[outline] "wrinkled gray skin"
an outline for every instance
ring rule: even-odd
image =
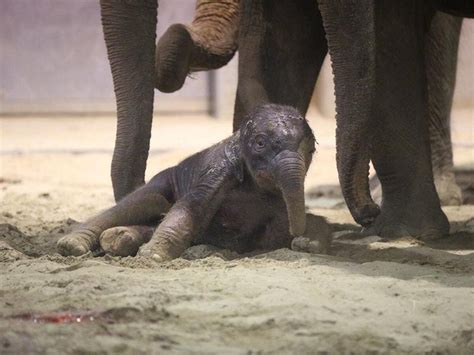
[[[454,185],[456,191],[452,195],[459,204],[458,189],[452,178],[452,154],[449,133],[449,114],[454,86],[455,68],[460,21],[456,19],[446,25],[435,16],[437,2],[421,1],[330,1],[318,0],[318,9],[312,0],[291,1],[285,0],[276,2],[242,0],[239,39],[239,82],[234,125],[239,125],[248,110],[266,101],[293,105],[304,113],[311,97],[313,87],[327,46],[330,54],[334,76],[337,113],[337,164],[342,191],[354,219],[367,228],[367,232],[387,237],[410,235],[426,238],[435,237],[448,233],[449,225],[446,217],[442,211],[434,183],[431,159],[433,147],[433,165],[440,173],[440,193]],[[380,209],[372,200],[368,184],[368,163],[371,159],[381,181],[383,194]]]
[[[159,260],[168,260],[178,257],[192,244],[209,244],[241,252],[289,247],[294,236],[314,239],[316,235],[306,234],[306,216],[304,200],[304,179],[315,150],[315,139],[305,119],[293,108],[276,105],[266,105],[256,109],[248,118],[242,128],[227,139],[186,159],[178,165],[159,173],[147,184],[123,199],[114,207],[88,221],[77,230],[58,241],[58,248],[62,255],[80,255],[96,249],[100,246],[107,252],[114,255],[134,255],[142,244],[146,243],[138,253]],[[317,238],[325,241],[329,240],[330,230],[322,217],[310,216],[311,233],[317,230]],[[147,225],[156,224],[163,213],[167,214],[153,233]],[[327,252],[328,244],[321,243],[322,248]]]
[[[215,1],[197,0],[193,21],[190,25],[176,24],[170,26],[157,43],[155,64],[156,76],[156,89],[168,93],[173,92],[181,88],[186,78],[190,73],[203,70],[217,69],[227,64],[237,50],[237,42],[239,18],[239,0],[225,0]]]
[[[471,4],[461,1],[408,1],[370,0],[348,1],[304,0],[259,1],[241,0],[240,11],[223,18],[218,31],[213,43],[220,43],[219,35],[227,25],[234,26],[240,15],[239,33],[240,69],[234,124],[236,130],[251,110],[259,104],[273,102],[293,106],[305,113],[324,56],[329,48],[334,74],[338,125],[337,136],[337,164],[342,190],[349,208],[356,221],[382,236],[413,235],[427,237],[448,233],[448,221],[441,210],[433,179],[426,107],[426,65],[423,59],[425,45],[436,7],[458,14],[472,14],[462,6]],[[155,63],[156,0],[101,0],[103,27],[116,90],[118,115],[117,139],[112,168],[114,191],[117,200],[142,185],[148,151],[153,101],[153,86],[168,91],[177,90],[184,80],[182,73],[200,67],[199,57],[220,58],[211,67],[217,67],[229,59],[235,48],[226,44],[231,49],[224,54],[214,47],[195,40],[207,36],[194,36],[180,25],[176,26],[160,41]],[[380,209],[371,199],[368,184],[368,161],[372,159],[383,188],[383,201]],[[177,48],[186,53],[184,62],[188,64],[175,67]],[[162,70],[176,73],[176,68],[181,68],[180,80],[168,79],[174,75],[159,75]],[[202,9],[214,2],[201,1]],[[192,54],[204,51],[206,56]],[[166,57],[167,51],[176,55]],[[195,19],[204,20],[198,14]],[[173,49],[174,42],[180,45]]]
[[[439,11],[434,14],[425,37],[424,53],[427,89],[427,108],[431,153],[432,168],[436,190],[440,199],[441,205],[462,205],[462,193],[455,180],[450,125],[450,118],[456,77],[457,57],[462,18],[449,15]],[[370,184],[377,187],[371,191],[375,201],[381,203],[382,193],[379,182],[376,176]]]
[[[460,34],[463,19],[437,11],[433,18],[425,41],[425,66],[428,91],[427,103],[429,132],[430,138],[432,163],[435,186],[442,205],[462,205],[462,197],[461,190],[455,180],[453,165],[453,155],[450,124],[451,112],[456,78],[457,58]]]
[[[462,18],[448,15],[438,11],[434,16],[426,36],[424,51],[428,92],[428,120],[431,148],[432,163],[435,186],[442,205],[460,205],[462,201],[461,191],[455,180],[453,165],[452,147],[450,133],[450,115],[456,75],[457,54]],[[234,53],[237,46],[237,29],[239,21],[238,10],[239,4],[237,0],[222,3],[218,3],[212,8],[207,9],[207,17],[197,13],[196,18],[190,26],[178,24],[171,26],[158,43],[156,68],[169,75],[159,77],[157,81],[159,90],[167,92],[174,91],[182,87],[187,75],[193,71],[215,69],[226,63]],[[200,48],[196,43],[190,46],[182,46],[194,37],[194,43],[198,39],[205,44],[211,42],[208,38],[214,38],[216,33],[219,33],[220,48],[225,48],[226,57],[222,56],[220,61],[215,60],[215,56],[200,56],[198,50],[190,51],[176,50],[176,48]],[[381,203],[382,195],[379,181],[375,175],[371,185],[372,196],[377,203]],[[223,33],[216,18],[220,20],[224,18],[231,19],[225,28],[227,32]],[[320,53],[325,53],[327,47],[322,44]],[[198,1],[197,10],[201,7]],[[160,64],[166,62],[167,66]]]

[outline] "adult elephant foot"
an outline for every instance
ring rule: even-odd
[[[375,220],[371,226],[364,229],[363,233],[366,235],[377,235],[383,238],[391,239],[409,236],[424,240],[437,239],[449,233],[449,223],[447,218],[439,206],[429,204],[420,197],[407,204],[396,201],[391,202],[385,199],[382,204],[380,215]]]
[[[463,200],[462,197],[462,193],[461,189],[456,182],[455,178],[454,173],[448,173],[441,175],[434,175],[434,181],[437,192],[442,206],[457,206],[462,205]]]

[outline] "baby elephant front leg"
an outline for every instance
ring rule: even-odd
[[[144,245],[139,251],[138,255],[150,257],[157,261],[162,261],[171,260],[180,256],[191,244],[196,234],[196,216],[193,216],[192,210],[183,203],[178,202],[170,210],[156,230],[152,237],[150,242]]]

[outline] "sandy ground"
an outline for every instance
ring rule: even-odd
[[[444,208],[452,224],[451,237],[425,244],[408,239],[388,242],[374,236],[361,239],[348,232],[335,232],[332,255],[315,255],[283,249],[252,256],[235,256],[224,251],[210,252],[196,248],[184,258],[161,264],[140,258],[84,257],[62,257],[55,253],[55,241],[80,221],[113,203],[109,175],[109,167],[114,135],[114,121],[112,117],[40,118],[0,119],[0,354],[49,353],[53,354],[120,353],[302,353],[433,352],[459,354],[474,354],[474,206]],[[166,116],[156,119],[147,177],[229,134],[230,122],[226,120],[213,121],[203,117],[179,117]],[[318,119],[312,115],[311,122],[319,141],[318,156],[308,175],[307,187],[336,183],[334,156],[334,121]],[[473,165],[472,111],[457,113],[453,127],[456,165]],[[353,221],[345,208],[321,208],[340,205],[336,200],[307,201],[312,213],[324,215],[340,229],[350,229]]]

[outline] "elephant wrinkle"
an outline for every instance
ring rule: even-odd
[[[154,86],[165,92],[172,92],[181,88],[187,76],[194,71],[215,69],[225,66],[239,48],[238,84],[233,123],[234,131],[240,129],[258,105],[276,103],[295,107],[302,115],[306,113],[323,60],[329,51],[334,77],[338,128],[336,132],[337,164],[343,195],[354,219],[363,226],[371,226],[379,231],[396,229],[396,225],[406,225],[412,234],[422,236],[435,230],[439,236],[447,232],[448,222],[439,204],[459,204],[462,200],[459,187],[452,177],[452,146],[449,129],[450,111],[455,80],[457,47],[462,19],[450,17],[436,10],[469,17],[472,9],[463,2],[427,1],[422,3],[406,0],[398,2],[364,0],[352,2],[313,0],[266,2],[247,0],[197,1],[194,17],[190,24],[173,24],[154,46],[157,2],[101,0],[104,32],[116,91],[118,113],[117,138],[112,167],[114,193],[117,201],[143,184],[150,137]],[[371,198],[368,180],[368,161],[373,162],[385,194],[380,209]],[[405,196],[391,192],[399,185],[424,187],[421,200],[415,188],[410,188]],[[395,212],[406,207],[416,212],[417,218]],[[396,179],[384,178],[392,175],[397,172]],[[142,65],[134,65],[139,57]]]
[[[64,255],[79,255],[92,251],[100,246],[107,253],[120,256],[137,255],[146,256],[158,261],[166,261],[178,257],[193,244],[209,244],[241,253],[257,250],[271,250],[283,247],[290,247],[293,237],[302,237],[312,242],[298,243],[298,251],[306,244],[310,251],[329,252],[331,229],[322,217],[306,215],[304,200],[304,179],[314,152],[315,138],[305,118],[294,108],[287,106],[268,104],[256,108],[250,115],[251,125],[243,123],[244,134],[238,131],[228,138],[184,160],[179,164],[156,175],[150,182],[119,201],[116,206],[91,219],[76,230],[60,239],[58,249]],[[306,228],[308,217],[310,221],[310,228]],[[166,216],[158,222],[164,212]]]

